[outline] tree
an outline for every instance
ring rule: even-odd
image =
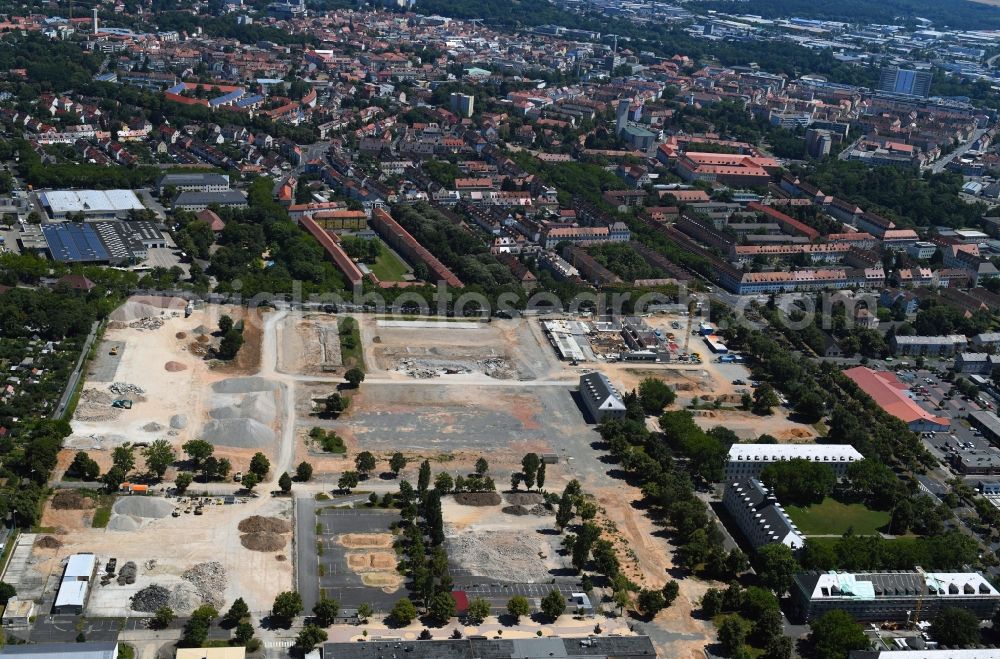
[[[227,361],[235,358],[243,344],[244,341],[242,333],[234,329],[232,329],[225,333],[220,343],[217,355],[219,359]]]
[[[417,617],[417,611],[415,606],[409,598],[403,598],[396,602],[391,611],[389,617],[396,625],[405,626],[411,623]]]
[[[792,659],[793,642],[791,638],[783,634],[779,634],[768,639],[765,645],[763,654],[761,655],[762,659]]]
[[[541,463],[539,456],[535,452],[530,452],[523,457],[521,462],[525,485],[529,490],[534,484],[538,469]]]
[[[349,401],[338,392],[334,392],[324,399],[324,409],[326,415],[335,417],[347,409]]]
[[[126,472],[120,467],[114,466],[103,475],[101,480],[109,492],[117,491],[126,478]]]
[[[439,592],[433,596],[428,608],[428,612],[431,619],[442,625],[447,623],[450,618],[455,616],[456,612],[456,603],[454,598],[450,592]]]
[[[517,491],[519,485],[524,478],[524,474],[520,472],[512,472],[510,477],[511,487],[513,491]]]
[[[243,598],[237,598],[224,615],[222,619],[223,623],[230,626],[235,626],[250,615],[249,607]]]
[[[357,471],[346,471],[348,472],[343,472],[338,480],[338,488],[347,492],[356,487],[360,481],[360,477]]]
[[[312,479],[313,468],[310,463],[303,461],[296,467],[296,479],[300,482],[306,482]]]
[[[676,581],[671,580],[664,585],[661,591],[664,598],[664,608],[671,606],[679,594],[679,585]]]
[[[420,465],[418,473],[418,479],[417,492],[422,499],[429,487],[431,479],[431,468],[428,460],[425,459]]]
[[[283,493],[290,493],[292,486],[292,480],[290,476],[286,471],[279,478],[278,483],[279,487]]]
[[[862,628],[848,612],[839,609],[830,611],[810,622],[811,633],[810,640],[814,650],[814,655],[819,659],[841,659],[849,655],[852,650],[863,650],[869,648],[870,643]]]
[[[554,621],[565,612],[566,604],[566,600],[559,590],[554,589],[542,599],[540,607],[543,614]]]
[[[703,614],[711,619],[723,611],[723,595],[722,591],[716,588],[708,588],[701,599],[700,604]]]
[[[574,516],[573,507],[573,499],[569,494],[564,492],[560,500],[557,510],[555,519],[556,525],[560,531],[564,530],[572,520]]]
[[[251,472],[242,477],[241,484],[247,491],[251,491],[260,483],[260,479],[255,473]]]
[[[772,408],[780,404],[780,401],[774,389],[770,384],[765,382],[754,391],[752,409],[755,414],[762,415],[770,415],[772,412]]]
[[[758,550],[757,555],[758,573],[762,583],[780,596],[788,590],[792,583],[793,574],[800,569],[789,546],[778,543],[765,545]]]
[[[478,597],[471,600],[466,611],[466,616],[469,623],[475,625],[481,624],[491,613],[491,608],[489,603],[485,598]]]
[[[214,446],[205,440],[195,439],[184,443],[181,448],[188,457],[193,461],[196,468],[200,468],[202,462],[214,453]]]
[[[218,616],[218,611],[209,605],[202,605],[193,612],[184,627],[183,633],[181,641],[182,645],[189,647],[202,647],[207,638],[212,621]]]
[[[376,460],[373,454],[368,451],[363,451],[355,457],[355,465],[358,472],[365,478],[376,468]]]
[[[254,626],[249,622],[244,621],[237,624],[234,633],[233,639],[236,644],[244,647],[249,644],[254,635]]]
[[[303,650],[308,650],[321,643],[327,640],[328,636],[327,632],[323,629],[315,625],[308,624],[297,634],[295,646]]]
[[[676,400],[676,393],[665,383],[661,380],[656,378],[645,378],[640,383],[638,390],[639,399],[643,412],[647,415],[659,416],[665,408]]]
[[[719,641],[726,655],[731,657],[736,655],[737,651],[744,646],[745,642],[750,630],[750,623],[739,615],[729,615],[724,618],[719,626],[718,635]]]
[[[191,484],[193,481],[193,475],[188,472],[179,472],[175,478],[175,489],[178,494],[183,494]]]
[[[339,601],[330,598],[324,597],[317,602],[313,608],[313,612],[316,617],[318,624],[323,627],[327,627],[334,624],[340,609]]]
[[[114,467],[120,469],[124,475],[131,471],[135,466],[134,448],[131,444],[127,443],[116,447],[113,451],[112,460]]]
[[[810,390],[802,394],[796,403],[795,408],[796,413],[800,415],[806,423],[814,423],[822,418],[825,412],[825,405],[824,398],[816,391]]]
[[[802,459],[794,459],[787,461],[772,462],[763,469],[760,480],[772,491],[779,501],[801,506],[820,503],[833,492],[836,482],[836,475],[829,465]]]
[[[229,315],[225,315],[225,314],[220,317],[218,326],[219,328],[220,334],[224,335],[234,328],[234,321]]]
[[[303,605],[301,597],[299,593],[295,591],[284,591],[277,595],[272,606],[271,615],[286,624],[290,624],[292,620],[303,611]]]
[[[451,476],[446,472],[441,472],[434,478],[434,488],[444,495],[448,493],[454,488],[454,482]]]
[[[515,620],[516,625],[521,617],[530,615],[531,610],[529,601],[524,596],[516,595],[511,598],[507,604],[507,611]]]
[[[391,457],[389,461],[390,470],[391,470],[394,476],[398,477],[399,473],[404,469],[407,463],[407,460],[403,454],[399,452],[395,452]]]
[[[66,471],[86,481],[92,481],[98,478],[100,474],[100,468],[97,462],[93,459],[84,451],[80,451],[75,454],[74,459]]]
[[[357,617],[360,622],[363,623],[367,622],[368,620],[374,613],[372,605],[366,602],[362,602],[358,607],[357,610]]]
[[[660,611],[668,605],[661,590],[644,589],[639,592],[637,602],[640,608],[648,617],[652,618]]]
[[[542,490],[544,486],[546,474],[546,465],[544,461],[539,465],[536,475],[536,484],[538,489]]]
[[[977,645],[981,642],[980,622],[975,614],[966,609],[949,607],[941,610],[932,621],[930,629],[930,634],[939,644],[954,647],[963,647]]]
[[[143,452],[147,469],[152,473],[156,475],[158,479],[162,479],[168,467],[172,464],[176,457],[170,443],[164,439],[157,439],[144,449]]]
[[[168,606],[162,606],[155,611],[153,617],[150,621],[150,626],[155,629],[164,629],[169,626],[172,621],[176,618],[176,615],[172,608]]]
[[[479,457],[475,463],[475,473],[480,476],[484,476],[489,470],[489,466],[487,461],[484,457]]]
[[[359,367],[353,367],[346,371],[344,376],[345,378],[352,388],[358,388],[365,378],[365,374]]]
[[[270,462],[266,456],[261,452],[257,452],[252,456],[249,467],[250,472],[258,476],[260,480],[263,480],[267,475],[270,469]]]

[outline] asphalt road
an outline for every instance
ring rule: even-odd
[[[82,348],[80,355],[74,368],[68,380],[67,385],[58,403],[53,412],[52,417],[57,419],[62,417],[71,398],[79,382],[86,357],[91,349],[100,323],[96,322],[92,326],[91,330]]]
[[[319,588],[318,565],[316,553],[316,535],[315,531],[316,517],[315,513],[316,502],[313,498],[304,496],[294,499],[295,533],[294,537],[295,553],[296,559],[294,563],[296,587],[302,598],[305,611],[311,611],[319,598]]]
[[[974,133],[972,139],[961,145],[954,151],[931,164],[929,168],[931,172],[936,174],[942,172],[948,163],[967,152],[972,144],[982,136],[986,131],[986,129],[977,129]]]

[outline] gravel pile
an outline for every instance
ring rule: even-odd
[[[196,565],[182,573],[182,578],[191,583],[204,603],[210,604],[219,610],[224,603],[223,594],[227,585],[227,577],[225,568],[218,562],[213,561]]]
[[[141,528],[143,523],[141,519],[137,517],[128,515],[113,515],[106,528],[112,531],[123,531],[127,532],[136,531]]]
[[[215,419],[205,424],[199,438],[218,446],[227,446],[239,448],[252,448],[257,449],[271,447],[276,440],[275,432],[270,428],[255,419],[240,418],[242,419]]]
[[[276,383],[261,377],[254,376],[250,377],[229,378],[212,384],[212,388],[215,393],[222,394],[245,394],[264,391],[274,391],[277,387]]]
[[[186,415],[181,414],[177,414],[170,417],[169,424],[170,428],[177,429],[183,429],[187,427],[188,421]]]
[[[288,521],[275,517],[267,517],[255,515],[240,521],[238,525],[238,530],[243,533],[266,532],[282,534],[291,532],[291,525]]]
[[[539,559],[539,550],[538,541],[521,533],[483,530],[448,536],[448,554],[459,561],[463,569],[468,570],[471,574],[488,578],[514,582],[532,583],[547,582],[553,577]]]
[[[148,432],[159,432],[163,430],[164,426],[156,422],[150,422],[142,426],[142,430]]]
[[[530,506],[536,504],[544,504],[544,498],[540,493],[516,492],[510,492],[503,495],[505,500],[509,503],[515,505]]]
[[[133,611],[152,613],[161,607],[170,605],[171,593],[167,588],[157,584],[152,584],[135,593],[130,600],[130,607]]]
[[[214,397],[213,401],[216,406],[209,413],[212,418],[220,420],[246,418],[253,419],[261,423],[268,424],[273,423],[277,414],[275,399],[272,393],[256,392],[241,396],[224,395]]]
[[[137,496],[118,499],[113,507],[113,512],[120,515],[127,515],[145,518],[155,519],[167,517],[174,509],[174,505],[165,499],[157,497]]]
[[[146,392],[142,388],[132,384],[123,382],[115,382],[108,386],[108,391],[115,396],[119,397],[134,396],[141,396]]]

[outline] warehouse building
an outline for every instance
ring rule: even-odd
[[[848,465],[864,459],[863,455],[851,446],[844,444],[733,444],[729,452],[725,471],[727,480],[736,480],[748,478],[758,478],[765,467],[770,463],[798,459],[828,464],[839,478],[844,476]]]
[[[230,189],[230,181],[227,175],[212,173],[170,173],[161,177],[156,184],[159,195],[167,188],[173,188],[180,192],[188,191],[205,192],[222,192]]]
[[[751,546],[755,549],[765,545],[778,543],[783,544],[794,550],[804,547],[805,538],[774,496],[757,478],[749,478],[728,483],[723,498],[723,503],[727,511]]]
[[[382,641],[326,643],[323,647],[323,659],[377,659],[393,657],[412,659],[545,659],[552,657],[571,659],[585,657],[589,659],[649,659],[658,656],[648,636],[541,637],[516,639],[489,639],[483,636],[463,639],[400,641]]]
[[[108,641],[106,642],[59,643],[44,643],[24,645],[8,645],[0,649],[0,657],[17,657],[21,659],[55,659],[59,658],[72,659],[118,659],[118,642]]]
[[[918,570],[913,572],[852,573],[840,572],[805,572],[794,575],[791,597],[792,610],[803,620],[807,622],[833,610],[844,610],[860,621],[907,621],[918,611],[921,620],[931,620],[941,608],[960,608],[972,611],[980,620],[990,619],[1000,603],[1000,594],[981,573],[931,573]]]
[[[82,614],[89,594],[90,585],[96,571],[96,556],[92,553],[77,553],[69,556],[63,574],[52,610],[53,614],[67,613],[72,614]]]
[[[82,213],[86,220],[126,219],[131,211],[141,211],[146,209],[132,190],[54,190],[38,193],[38,201],[52,220],[62,220]]]
[[[625,417],[626,409],[622,397],[609,380],[603,373],[593,372],[581,376],[579,382],[580,394],[585,406],[595,421],[599,422],[606,417],[621,418]]]
[[[105,221],[84,223],[66,222],[43,224],[41,230],[47,255],[55,261],[67,263],[84,263],[118,265],[140,262],[148,258],[149,249],[167,247],[167,240],[154,222],[139,219],[139,221]]]
[[[248,204],[246,195],[240,190],[226,190],[217,192],[184,191],[179,194],[173,204],[174,210],[200,211],[213,206],[235,208],[246,208]]]
[[[858,387],[872,398],[884,411],[902,421],[914,432],[946,432],[950,427],[949,419],[935,415],[921,407],[909,394],[908,386],[899,380],[895,374],[885,371],[877,371],[861,366],[844,370],[844,375],[851,379]]]
[[[973,426],[981,431],[986,439],[995,444],[1000,444],[1000,418],[993,412],[986,410],[969,412],[968,419]]]

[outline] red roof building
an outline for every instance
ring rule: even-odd
[[[934,415],[920,406],[909,393],[908,386],[897,378],[895,374],[885,371],[875,371],[866,367],[859,366],[844,371],[844,375],[851,379],[859,388],[870,396],[884,411],[901,420],[914,432],[933,431],[937,432],[946,431],[950,428],[950,420]]]

